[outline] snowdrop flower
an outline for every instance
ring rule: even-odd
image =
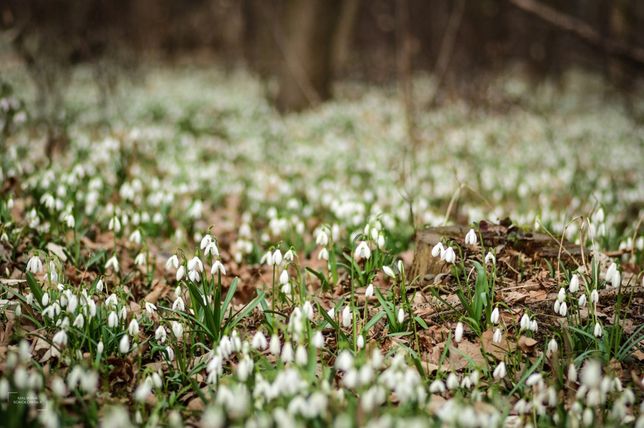
[[[143,253],[139,253],[136,257],[134,261],[135,265],[140,266],[145,266],[146,264],[146,258],[144,254]]]
[[[402,307],[398,309],[397,316],[397,320],[399,324],[402,324],[404,322],[405,318],[405,312]]]
[[[200,249],[203,250],[213,241],[212,236],[209,234],[207,234],[203,236],[200,242]]]
[[[165,264],[165,269],[167,270],[174,269],[178,269],[179,265],[179,260],[177,256],[178,255],[171,255],[173,256],[169,257]]]
[[[117,216],[113,216],[109,221],[108,225],[108,229],[118,234],[120,232],[121,228],[121,223],[118,217]]]
[[[37,256],[32,256],[28,261],[26,266],[26,270],[31,273],[36,274],[41,273],[43,270],[43,265],[41,259]]]
[[[396,276],[393,270],[388,266],[383,266],[383,270],[386,275],[394,279],[396,278]]]
[[[495,325],[499,323],[500,315],[498,307],[496,307],[492,312],[490,318],[491,323]]]
[[[255,349],[258,350],[263,350],[267,348],[268,347],[268,343],[266,338],[262,332],[261,331],[257,331],[253,337],[251,346]]]
[[[328,318],[334,319],[335,317],[335,307],[331,307],[327,312],[327,315],[330,317]]]
[[[295,360],[298,365],[303,366],[307,364],[308,362],[308,354],[304,346],[300,345],[298,345],[295,355]]]
[[[73,323],[73,325],[75,328],[82,329],[84,326],[84,318],[82,314],[78,314],[75,319]]]
[[[323,248],[319,251],[318,256],[318,260],[328,260],[329,258],[329,253],[327,249],[328,248]]]
[[[595,304],[595,306],[598,302],[599,297],[598,292],[596,289],[593,289],[591,293],[591,298],[590,296],[591,303]]]
[[[152,389],[152,383],[147,377],[136,389],[134,393],[134,399],[139,402],[143,402],[150,396]]]
[[[578,300],[578,304],[580,307],[581,308],[585,307],[587,302],[587,299],[585,294],[581,294]]]
[[[116,257],[117,256],[113,256],[106,262],[105,266],[105,270],[106,269],[112,268],[114,272],[118,273],[119,271],[119,263]]]
[[[359,260],[364,259],[369,259],[371,256],[371,251],[366,241],[360,241],[360,242],[356,248],[354,254],[354,258],[359,261]]]
[[[605,276],[606,281],[612,281],[612,279],[615,273],[618,272],[616,263],[613,262],[606,271]]]
[[[571,279],[569,286],[569,291],[572,293],[576,293],[579,289],[579,278],[577,274],[574,274]]]
[[[326,246],[328,243],[328,236],[326,232],[322,230],[319,230],[316,236],[316,245],[322,246]]]
[[[178,269],[175,276],[176,277],[176,281],[181,281],[185,275],[186,271],[185,266],[181,265]]]
[[[537,321],[533,319],[533,320],[530,321],[529,330],[536,333],[538,330],[538,325]]]
[[[293,361],[293,349],[291,343],[287,341],[282,348],[281,357],[280,355],[281,360],[285,363],[289,363]]]
[[[530,318],[527,313],[524,313],[521,319],[520,320],[520,330],[529,330],[530,328],[531,321]]]
[[[178,339],[182,337],[184,329],[183,325],[181,323],[174,321],[173,321],[171,325],[172,325],[172,331],[176,338]]]
[[[210,255],[214,257],[219,257],[220,253],[217,245],[215,241],[211,241],[206,247],[204,253],[205,256]]]
[[[305,301],[302,307],[302,312],[305,316],[305,317],[311,321],[313,320],[314,314],[314,309],[312,305],[309,301]]]
[[[139,333],[139,326],[138,322],[136,318],[133,318],[130,322],[128,328],[128,334],[134,337],[137,337]]]
[[[98,341],[100,342],[97,345],[97,355],[101,355],[104,349],[104,345],[102,341]]]
[[[616,270],[611,277],[610,280],[612,287],[617,288],[621,285],[621,276],[620,272]]]
[[[463,322],[458,322],[455,329],[455,333],[454,337],[456,342],[458,343],[462,341],[464,331],[464,327],[462,323]]]
[[[148,314],[151,315],[157,310],[157,306],[152,303],[147,301],[145,303],[145,309]]]
[[[472,229],[470,229],[466,235],[465,238],[465,244],[473,246],[477,244],[477,236],[474,230]]]
[[[185,303],[182,297],[180,296],[174,300],[174,301],[172,305],[172,309],[176,311],[185,311]]]
[[[271,251],[267,251],[262,257],[260,260],[260,263],[267,263],[265,264],[271,266],[274,264],[273,261],[273,255]]]
[[[441,394],[445,392],[446,390],[445,384],[440,380],[437,379],[431,383],[429,389],[430,393],[435,394]]]
[[[574,363],[571,363],[568,368],[567,377],[569,381],[569,382],[574,383],[577,381],[577,371],[575,366]]]
[[[314,335],[312,339],[312,343],[315,348],[320,349],[324,347],[324,337],[321,331],[317,331]]]
[[[195,256],[191,259],[188,262],[187,266],[189,271],[203,272],[203,264],[199,258]]]
[[[431,255],[434,257],[441,257],[442,259],[442,256],[445,250],[443,244],[440,242],[439,242],[432,248],[431,253]]]
[[[335,362],[335,367],[340,370],[346,372],[350,370],[353,366],[353,357],[351,353],[346,350],[342,350],[338,356]]]
[[[373,284],[369,284],[365,291],[365,298],[368,298],[366,299],[373,297],[374,293],[374,288]]]
[[[557,341],[553,338],[549,341],[547,349],[548,354],[550,354],[554,353],[558,351],[558,345]]]
[[[501,343],[502,339],[502,333],[501,329],[497,328],[494,333],[493,336],[493,343],[497,344]]]
[[[455,373],[451,372],[448,376],[446,383],[446,385],[449,390],[453,390],[459,387],[459,383],[458,378]]]
[[[584,365],[581,371],[581,380],[582,384],[591,389],[599,386],[601,381],[601,364],[596,360],[588,360]]]
[[[54,344],[58,345],[59,346],[66,346],[68,339],[67,334],[64,330],[60,330],[54,335],[52,340]]]
[[[358,336],[357,341],[357,348],[359,349],[363,349],[365,344],[365,341],[363,336],[362,334]]]
[[[201,278],[199,271],[195,270],[190,270],[188,274],[188,278],[193,282],[199,282]]]
[[[216,260],[213,264],[211,268],[211,274],[214,275],[220,273],[223,275],[226,275],[226,271],[224,265],[218,260]]]
[[[342,312],[342,324],[345,328],[350,326],[352,321],[352,316],[350,307],[348,305],[346,306],[345,306]]]
[[[135,244],[140,245],[142,238],[140,230],[136,229],[129,237],[129,241]]]
[[[166,346],[166,348],[165,349],[168,361],[173,361],[174,359],[174,351],[170,346]]]
[[[452,247],[448,247],[443,254],[442,257],[443,260],[448,263],[455,263],[456,257],[454,250]]]
[[[276,250],[275,250],[272,256],[274,266],[275,265],[281,265],[283,258],[281,251],[278,249]]]
[[[495,265],[496,263],[496,259],[494,255],[492,252],[488,252],[485,257],[485,264],[490,264]]]
[[[562,302],[559,308],[559,314],[563,317],[565,317],[567,314],[567,304],[566,302]]]
[[[117,312],[112,311],[108,316],[108,327],[111,328],[115,328],[118,324],[118,315],[115,313]]]
[[[164,327],[162,326],[160,326],[156,329],[155,334],[155,339],[161,343],[164,343],[166,339],[167,335],[167,333]]]
[[[289,281],[289,275],[287,270],[282,270],[282,271],[279,277],[279,283],[283,285],[288,283]]]
[[[103,291],[104,287],[104,284],[102,279],[99,279],[97,283],[96,284],[96,291],[100,292],[99,293]]]
[[[129,337],[126,333],[120,340],[119,345],[119,351],[124,354],[129,352],[130,346],[130,342]]]
[[[271,336],[269,352],[274,355],[278,355],[280,352],[281,346],[279,337],[276,335]]]
[[[602,337],[603,333],[603,330],[600,324],[599,323],[595,323],[594,330],[594,336],[599,338]]]
[[[64,220],[66,225],[69,229],[73,229],[75,226],[75,220],[74,216],[71,213],[67,213],[69,214],[65,215]]]
[[[505,378],[506,374],[506,366],[504,362],[502,360],[497,366],[494,370],[493,373],[493,377],[498,380]]]
[[[44,307],[48,306],[50,298],[50,297],[48,292],[44,292],[42,297],[41,299],[41,303],[43,307]]]

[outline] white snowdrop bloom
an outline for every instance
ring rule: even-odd
[[[380,233],[377,238],[376,241],[377,246],[380,250],[384,250],[386,242],[385,237],[382,233]]]
[[[305,301],[302,307],[302,314],[309,320],[313,320],[314,314],[314,309],[312,305],[309,301]]]
[[[567,304],[566,302],[562,302],[559,309],[559,314],[563,317],[565,317],[567,314]]]
[[[445,262],[450,263],[455,263],[456,259],[456,255],[454,250],[452,247],[448,247],[445,251],[442,258]]]
[[[527,386],[534,386],[538,384],[541,384],[543,380],[541,374],[539,373],[533,373],[527,378],[526,383]]]
[[[151,395],[152,389],[152,381],[146,377],[143,382],[139,384],[134,393],[133,397],[136,401],[140,402],[144,402]]]
[[[105,267],[106,270],[111,268],[114,272],[118,273],[119,271],[119,263],[116,257],[117,256],[113,256],[106,262]]]
[[[80,378],[80,388],[84,391],[89,394],[94,394],[98,387],[98,382],[99,380],[97,371],[88,370],[83,373],[85,374]]]
[[[28,261],[26,266],[26,270],[31,273],[36,274],[41,273],[43,270],[43,264],[41,260],[38,256],[32,256]]]
[[[201,260],[197,257],[196,256],[194,257],[188,261],[187,267],[189,271],[203,272],[203,264]]]
[[[104,287],[104,283],[103,283],[102,279],[98,279],[100,280],[96,283],[96,291],[100,292],[99,293],[103,291]]]
[[[342,312],[342,326],[346,328],[350,326],[352,321],[352,315],[350,307],[348,305],[346,306],[345,306]]]
[[[358,371],[353,368],[350,368],[344,375],[342,379],[342,383],[346,388],[353,389],[357,387],[359,379],[359,375]]]
[[[118,315],[115,313],[117,312],[112,311],[108,316],[108,327],[111,328],[115,328],[118,324]]]
[[[210,271],[212,275],[213,275],[221,273],[222,275],[226,275],[226,270],[223,264],[218,260],[216,260],[213,264]]]
[[[358,261],[362,259],[369,259],[371,256],[371,251],[366,241],[360,241],[360,242],[357,246],[354,253],[354,258]]]
[[[313,346],[318,349],[320,349],[324,347],[324,337],[321,331],[317,331],[313,336],[312,341]]]
[[[336,359],[335,363],[335,367],[340,370],[346,372],[353,368],[353,357],[350,351],[346,350],[342,350]]]
[[[278,266],[282,264],[283,258],[281,251],[278,249],[274,251],[272,255],[273,263],[274,265]]]
[[[29,382],[28,373],[26,369],[22,366],[18,366],[14,371],[14,384],[19,390],[23,390],[27,388]]]
[[[118,234],[120,232],[121,228],[121,223],[118,217],[116,216],[112,216],[114,217],[111,217],[108,223],[108,230],[113,231]]]
[[[284,255],[283,257],[284,261],[288,262],[292,262],[294,259],[295,255],[293,251],[293,250],[290,249],[284,253]]]
[[[146,264],[146,259],[145,254],[141,253],[139,253],[136,257],[134,261],[134,264],[138,266],[145,266]]]
[[[327,246],[329,240],[326,232],[322,230],[320,230],[316,235],[316,245],[323,246]]]
[[[459,382],[458,378],[456,374],[452,372],[448,376],[446,381],[446,385],[449,390],[453,390],[459,387]]]
[[[537,321],[533,319],[530,322],[529,330],[536,333],[538,330],[538,325]]]
[[[553,338],[548,342],[547,352],[550,354],[554,353],[558,351],[558,345],[557,341]]]
[[[295,355],[295,360],[297,364],[303,366],[307,364],[308,362],[308,354],[304,346],[300,345],[298,345]]]
[[[529,330],[530,328],[531,321],[530,318],[527,313],[524,313],[520,320],[520,330]]]
[[[274,265],[273,260],[273,255],[271,251],[267,251],[262,257],[260,260],[261,265],[262,264],[265,263],[265,264],[270,266]]]
[[[287,282],[288,283],[282,284],[282,285],[280,289],[281,292],[286,295],[290,295],[292,291],[292,289],[291,284]]]
[[[280,275],[279,278],[279,283],[283,285],[288,283],[289,281],[289,277],[288,272],[287,270],[283,270]]]
[[[130,322],[128,326],[128,334],[134,337],[137,337],[139,333],[139,326],[138,322],[136,318],[133,318]]]
[[[575,363],[571,363],[568,368],[567,375],[568,381],[572,383],[575,383],[577,380],[577,370],[574,364]]]
[[[154,387],[159,388],[163,387],[162,386],[162,379],[158,372],[154,372],[151,376],[152,383]]]
[[[586,306],[587,300],[586,296],[585,294],[581,294],[578,300],[578,304],[580,308],[584,308]]]
[[[394,279],[396,278],[396,276],[393,270],[388,266],[383,266],[383,270],[386,275]]]
[[[600,385],[601,379],[601,363],[596,360],[588,360],[582,368],[581,373],[581,383],[590,389],[596,388]]]
[[[618,271],[616,263],[612,262],[609,267],[605,273],[605,278],[607,282],[613,281],[612,280],[612,279],[615,273]]]
[[[458,322],[456,326],[455,331],[454,338],[457,343],[461,342],[463,337],[464,329],[462,322]]]
[[[190,270],[188,274],[188,278],[193,282],[199,282],[201,278],[199,271],[195,270]]]
[[[496,259],[493,253],[492,252],[488,252],[485,257],[485,261],[484,259],[485,264],[490,264],[495,265],[496,263]]]
[[[500,328],[496,328],[494,333],[493,336],[493,343],[497,344],[501,343],[502,339],[502,332]]]
[[[55,396],[61,398],[59,397],[63,397],[67,395],[67,388],[65,383],[63,379],[57,376],[52,380],[51,385],[51,389]]]
[[[64,330],[60,330],[54,335],[52,340],[54,344],[58,345],[59,346],[66,346],[67,344],[68,339],[67,334]]]
[[[168,361],[173,361],[174,359],[174,351],[170,346],[166,346],[166,348],[165,349]]]
[[[598,303],[599,297],[598,291],[595,289],[593,290],[592,290],[590,299],[592,303],[596,305]]]
[[[490,319],[491,323],[495,325],[499,323],[500,315],[500,313],[498,307],[495,307],[490,316]]]
[[[179,322],[173,321],[171,325],[172,331],[176,338],[178,339],[182,337],[184,329],[183,325]]]
[[[131,242],[137,245],[140,245],[141,243],[142,238],[141,233],[139,229],[138,229],[133,232],[130,235],[128,239]]]
[[[404,322],[405,318],[405,312],[401,306],[398,310],[397,315],[397,320],[399,324],[402,324]]]
[[[290,342],[287,341],[282,348],[282,351],[280,356],[281,360],[285,363],[289,363],[293,361],[294,356],[293,355],[293,348]]]
[[[620,272],[616,270],[611,277],[610,280],[612,287],[617,288],[621,285],[621,276]]]
[[[176,311],[185,311],[185,303],[182,297],[180,296],[174,300],[174,301],[172,305],[172,309]]]
[[[496,367],[493,372],[493,378],[499,380],[505,378],[506,374],[506,366],[504,362],[502,360]]]
[[[155,312],[156,312],[157,308],[153,303],[146,301],[145,304],[145,309],[148,314],[151,315]]]
[[[41,299],[41,303],[43,307],[44,307],[48,306],[50,298],[50,297],[48,292],[44,292],[42,297]]]
[[[171,255],[167,260],[165,264],[165,269],[168,270],[174,269],[178,269],[179,265],[179,260],[177,255]]]
[[[129,336],[130,335],[127,334],[123,335],[119,342],[119,351],[124,354],[128,352],[129,352],[130,346],[130,341]]]
[[[335,317],[335,307],[331,307],[327,312],[327,315],[330,317],[328,318],[334,319]]]
[[[442,259],[442,256],[445,250],[443,244],[440,242],[439,242],[432,248],[431,253],[431,255],[434,257],[441,257]]]
[[[323,248],[319,251],[318,256],[318,260],[328,260],[329,258],[329,253],[327,249],[328,248]]]
[[[359,335],[357,339],[357,348],[359,349],[363,349],[365,345],[365,341],[363,335]]]
[[[262,332],[258,330],[253,337],[251,346],[255,349],[258,350],[265,350],[268,346],[268,342],[265,336]]]
[[[185,275],[186,273],[186,271],[185,266],[181,265],[178,269],[175,276],[176,280],[177,281],[181,281]]]
[[[373,297],[374,293],[374,288],[373,284],[369,284],[366,289],[365,292],[365,298],[369,299],[369,298]]]
[[[237,373],[236,371],[237,376],[240,381],[245,382],[248,378],[252,372],[254,364],[252,358],[251,360],[248,356],[244,356],[246,357],[242,358],[237,367]]]
[[[576,293],[579,289],[580,284],[579,281],[579,276],[576,274],[574,274],[571,279],[570,282],[569,287],[569,291],[572,293]]]
[[[467,233],[464,240],[466,245],[472,245],[472,246],[477,244],[477,237],[476,232],[472,229],[470,229]]]
[[[598,338],[602,337],[603,333],[602,325],[597,322],[594,327],[594,336]]]
[[[213,257],[219,257],[220,253],[217,245],[215,241],[211,241],[205,248],[204,255],[208,256],[209,254]]]
[[[81,329],[83,329],[84,325],[84,318],[82,314],[78,314],[75,319],[72,325],[76,328]]]
[[[279,336],[275,335],[274,334],[271,338],[269,347],[270,353],[274,355],[278,355],[280,353],[281,347]]]
[[[118,303],[118,299],[116,295],[113,292],[105,301],[105,305],[109,307],[116,307]]]
[[[444,383],[440,380],[437,379],[431,383],[429,389],[430,393],[435,394],[441,394],[445,392],[446,391],[446,387]]]
[[[104,349],[104,345],[102,341],[99,341],[97,345],[97,354],[100,355],[101,355]]]
[[[203,236],[200,241],[200,249],[203,250],[211,243],[213,239],[211,235],[209,234],[207,234]]]
[[[64,220],[65,224],[69,229],[73,229],[75,226],[75,220],[74,216],[70,213],[69,213],[65,215]]]
[[[164,327],[163,326],[159,326],[155,331],[155,339],[161,343],[164,343],[166,339],[167,335],[167,333]]]
[[[384,358],[380,350],[377,347],[372,351],[371,356],[370,364],[375,370],[380,369],[384,362]]]

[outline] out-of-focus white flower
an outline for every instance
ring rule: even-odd
[[[178,269],[179,265],[179,260],[177,255],[173,255],[168,258],[168,259],[165,264],[166,271],[167,270],[174,269]]]
[[[366,299],[373,297],[374,293],[374,288],[373,284],[369,284],[366,289],[365,292],[365,298],[368,298]]]
[[[41,273],[43,270],[43,264],[41,260],[38,256],[32,256],[28,261],[26,266],[26,270],[31,273],[36,274]]]
[[[272,256],[273,262],[273,264],[277,266],[282,264],[283,258],[281,251],[278,249],[274,251]]]
[[[251,346],[255,349],[260,350],[264,350],[268,347],[268,343],[266,338],[264,334],[260,331],[257,331],[253,337]]]
[[[119,351],[124,354],[129,352],[130,346],[129,334],[126,334],[124,335],[123,335],[119,342]]]
[[[455,333],[454,337],[456,342],[458,343],[462,341],[464,331],[464,327],[462,323],[463,322],[458,322],[455,329]]]
[[[506,366],[504,362],[502,360],[497,366],[494,370],[493,373],[493,377],[498,380],[505,378],[506,374]]]
[[[386,275],[394,279],[396,278],[396,276],[393,270],[388,266],[383,266],[383,270]]]
[[[270,353],[274,355],[278,355],[280,353],[281,347],[279,336],[275,335],[274,334],[271,338],[269,348]]]
[[[572,293],[576,293],[579,289],[579,276],[576,274],[574,274],[571,279],[570,282],[569,287],[569,291]]]
[[[327,249],[325,247],[321,249],[318,254],[318,260],[328,260],[329,258],[329,253]]]
[[[358,350],[359,349],[363,349],[365,344],[364,336],[363,335],[359,335],[356,342]]]
[[[496,328],[494,333],[493,336],[493,343],[497,344],[501,343],[502,339],[502,332],[500,328]]]
[[[139,229],[138,229],[133,232],[130,235],[128,239],[129,239],[129,241],[135,244],[140,245],[141,243],[142,237],[141,233]]]
[[[141,253],[139,253],[136,257],[134,261],[134,264],[138,266],[145,266],[146,264],[146,259],[145,254]]]
[[[397,316],[397,320],[399,324],[402,324],[404,322],[405,318],[405,312],[403,308],[402,307],[398,309]]]
[[[106,262],[105,266],[105,270],[106,269],[112,268],[114,272],[118,273],[119,271],[119,263],[117,258],[115,257],[117,256],[113,256]]]
[[[342,324],[345,328],[350,326],[352,321],[352,316],[350,307],[348,305],[346,306],[345,306],[342,312]]]
[[[321,331],[317,331],[314,335],[312,339],[312,343],[315,348],[320,349],[324,347],[324,337]]]

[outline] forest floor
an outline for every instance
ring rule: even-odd
[[[403,110],[393,90],[354,83],[340,85],[338,99],[304,113],[279,116],[264,98],[264,86],[245,73],[183,67],[153,70],[125,85],[103,107],[87,75],[75,76],[55,117],[67,140],[54,146],[50,158],[34,94],[21,74],[10,75],[0,107],[4,132],[0,169],[0,418],[5,426],[45,425],[162,426],[496,426],[643,426],[644,354],[644,127],[620,97],[605,91],[602,80],[573,72],[559,82],[535,84],[504,75],[491,88],[486,107],[456,100],[430,110],[421,107],[431,90],[431,79],[416,80],[415,145],[410,144]]]

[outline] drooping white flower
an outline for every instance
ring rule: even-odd
[[[373,284],[369,284],[366,289],[365,292],[365,298],[368,298],[366,299],[373,297],[374,293],[374,288]]]
[[[473,246],[477,244],[477,237],[476,232],[472,229],[470,229],[467,233],[465,237],[465,244]]]
[[[128,239],[131,242],[140,246],[142,238],[141,233],[139,229],[138,229],[133,232],[130,235]]]
[[[136,389],[134,393],[134,399],[139,402],[143,402],[150,396],[152,389],[152,382],[147,377]]]
[[[118,315],[113,311],[112,310],[108,316],[108,327],[111,328],[115,328],[118,324]]]
[[[184,329],[183,325],[179,322],[173,321],[171,325],[172,331],[176,338],[178,339],[182,337]]]
[[[553,338],[548,342],[547,352],[550,354],[554,353],[558,351],[558,345],[557,341]]]
[[[133,318],[130,322],[128,326],[128,334],[134,337],[137,337],[139,333],[139,326],[138,322],[136,318]]]
[[[43,264],[41,260],[38,256],[32,256],[28,261],[26,266],[26,270],[31,273],[36,274],[41,273],[43,270]]]
[[[171,255],[173,256],[169,257],[165,264],[166,271],[167,270],[174,269],[178,269],[179,267],[179,260],[177,256],[178,255]]]
[[[454,337],[456,342],[458,343],[462,341],[464,331],[464,327],[462,323],[463,322],[458,322],[456,326],[455,331]]]
[[[278,249],[274,251],[272,256],[273,262],[273,264],[277,266],[281,265],[283,258],[281,251]]]
[[[445,250],[443,244],[440,242],[439,242],[432,248],[431,253],[431,255],[434,257],[441,257],[442,259],[442,256]]]
[[[251,345],[254,349],[260,350],[264,350],[268,347],[268,343],[266,338],[264,334],[260,331],[257,331],[253,337]]]
[[[506,374],[506,366],[504,362],[502,360],[496,367],[493,372],[493,377],[498,380],[505,378]]]
[[[134,264],[138,266],[145,266],[146,264],[146,259],[145,254],[141,253],[139,253],[136,257],[134,261]]]
[[[216,260],[213,264],[211,268],[211,274],[214,275],[220,273],[223,275],[226,275],[226,270],[223,264],[218,260]]]
[[[356,342],[358,350],[359,349],[363,349],[365,344],[364,336],[362,335],[363,334],[359,335]]]
[[[200,242],[200,249],[203,250],[211,243],[213,239],[211,235],[209,234],[207,234],[203,236]]]
[[[592,303],[596,305],[598,303],[599,295],[597,290],[595,289],[593,289],[591,293],[591,295],[590,299]]]
[[[164,343],[166,339],[167,335],[167,333],[164,327],[163,326],[159,326],[155,331],[155,339],[161,343]]]
[[[117,258],[115,257],[117,256],[113,256],[106,262],[105,267],[105,269],[109,269],[112,268],[114,272],[118,273],[119,271],[119,263]]]
[[[491,323],[495,325],[499,323],[500,317],[500,313],[498,307],[495,307],[491,314],[490,319]]]
[[[394,279],[396,278],[396,276],[393,270],[388,266],[383,266],[383,270],[386,275]]]
[[[488,252],[485,257],[485,264],[490,264],[495,265],[496,263],[496,259],[493,253],[492,252]]]
[[[602,325],[597,322],[594,327],[594,336],[600,338],[598,337],[602,337],[603,333]]]
[[[281,360],[285,363],[289,363],[293,361],[294,356],[293,355],[293,348],[290,342],[288,341],[287,340],[282,348],[282,351],[280,356]]]
[[[397,320],[399,324],[402,324],[404,322],[405,318],[405,312],[403,308],[401,306],[398,310],[397,315]]]
[[[145,309],[147,313],[151,315],[155,312],[156,312],[157,308],[153,303],[146,301],[145,304]]]
[[[320,349],[324,347],[324,337],[321,331],[317,331],[314,335],[312,339],[312,343],[315,348]]]
[[[323,248],[319,251],[318,256],[318,260],[328,260],[329,258],[329,253],[327,249],[328,248]]]
[[[438,379],[433,381],[430,385],[429,389],[430,393],[435,394],[440,394],[444,393],[446,390],[445,384],[440,380]]]
[[[189,271],[203,272],[203,264],[200,259],[196,256],[189,260],[187,266]]]
[[[497,344],[501,343],[502,339],[502,332],[500,328],[496,328],[494,333],[493,336],[493,343]]]
[[[569,291],[572,293],[576,293],[579,289],[579,276],[576,274],[574,274],[571,279],[570,282],[569,287]]]
[[[319,230],[316,236],[316,245],[323,246],[325,247],[328,243],[328,236],[326,232],[322,230]]]
[[[455,263],[456,257],[455,250],[451,247],[447,247],[447,248],[443,254],[442,257],[443,260],[448,263]]]
[[[350,326],[352,321],[352,315],[350,307],[348,305],[346,306],[345,306],[342,312],[342,324],[345,328]]]
[[[59,346],[66,346],[68,339],[68,338],[67,334],[65,330],[59,330],[53,337],[52,342],[53,340],[53,343]]]
[[[274,355],[278,355],[280,353],[281,347],[279,336],[275,335],[274,334],[271,338],[269,348],[270,353]]]
[[[359,260],[364,259],[369,259],[371,256],[371,251],[366,241],[360,241],[360,242],[357,246],[354,253],[354,258],[359,261]]]
[[[129,352],[130,346],[129,334],[126,334],[124,335],[123,335],[119,342],[119,351],[124,354]]]

